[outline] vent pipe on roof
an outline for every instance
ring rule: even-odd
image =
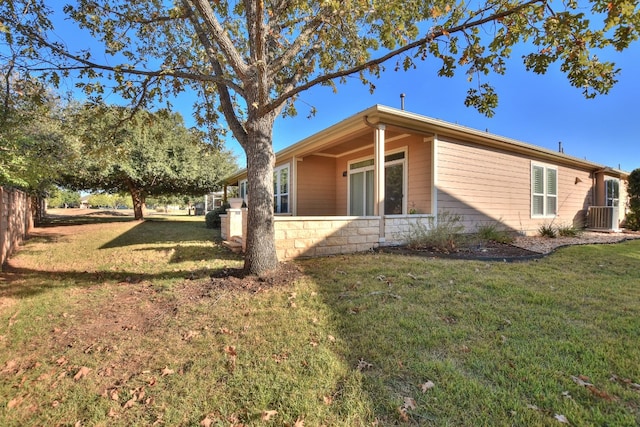
[[[560,140],[558,143],[558,150],[560,153],[564,153],[564,150],[562,146],[562,142]]]
[[[405,96],[407,96],[403,93],[400,94],[401,102],[401,110],[405,111]]]

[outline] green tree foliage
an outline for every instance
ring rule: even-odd
[[[269,0],[257,1],[178,0],[174,2],[109,0],[77,0],[63,9],[66,14],[104,47],[104,53],[95,49],[69,52],[52,30],[47,0],[6,0],[0,7],[0,19],[8,46],[18,46],[27,55],[19,62],[22,68],[46,74],[53,82],[77,72],[85,92],[98,99],[106,89],[104,79],[109,78],[119,93],[137,106],[160,101],[186,90],[199,94],[197,109],[201,124],[216,125],[220,114],[247,154],[248,188],[253,207],[249,211],[245,269],[257,273],[277,267],[273,223],[273,126],[276,116],[296,114],[295,101],[302,91],[318,85],[332,86],[355,74],[374,91],[374,78],[388,68],[399,70],[413,68],[424,60],[440,62],[439,75],[446,77],[465,72],[471,85],[465,103],[490,116],[499,98],[487,80],[489,74],[504,74],[514,45],[521,44],[529,51],[522,57],[528,70],[544,74],[552,63],[558,63],[572,84],[589,97],[608,92],[616,80],[617,68],[611,63],[598,60],[600,49],[622,50],[639,37],[640,17],[637,0],[602,0],[554,2],[543,0],[456,2],[441,0],[412,1],[400,0],[374,1],[350,0],[296,1]]]
[[[116,209],[122,207],[128,208],[129,209],[133,208],[133,204],[130,195],[123,193],[110,194],[108,193],[99,193],[95,194],[88,195],[87,201],[90,208],[103,208]]]
[[[143,207],[147,197],[176,194],[201,195],[220,187],[220,179],[237,169],[233,157],[229,152],[205,142],[201,131],[185,128],[181,115],[163,110],[153,113],[141,110],[135,111],[119,107],[96,106],[84,105],[76,111],[66,131],[79,145],[79,159],[73,169],[69,169],[62,177],[60,183],[71,188],[112,193],[129,193],[131,197],[136,218],[143,219]]]
[[[53,188],[49,193],[48,202],[48,206],[52,208],[60,208],[75,207],[79,207],[81,202],[81,197],[79,193],[75,191],[64,189],[57,188]]]
[[[628,181],[629,211],[626,217],[625,225],[627,229],[636,230],[640,230],[640,168],[639,168],[632,171],[629,176]]]
[[[73,161],[73,151],[67,143],[62,130],[62,124],[65,119],[61,101],[38,81],[31,78],[21,78],[11,65],[0,68],[0,184],[20,187],[36,196],[44,196],[52,187],[56,177],[65,166]]]

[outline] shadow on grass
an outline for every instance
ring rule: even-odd
[[[180,221],[172,220],[170,221],[153,219],[144,221],[100,247],[100,249],[107,249],[124,247],[134,245],[173,243],[187,242],[191,243],[206,242],[211,242],[220,232],[207,229],[204,223],[194,225],[194,222],[188,221]],[[169,221],[171,226],[166,226]]]
[[[172,280],[196,280],[218,275],[223,268],[178,269],[156,273],[143,273],[128,271],[86,271],[82,272],[76,271],[49,271],[8,267],[0,275],[0,298],[28,298],[56,289],[72,287],[89,287],[109,283],[128,283],[133,285],[143,282],[148,282]]]
[[[111,213],[105,213],[104,211],[93,212],[85,215],[47,215],[38,226],[44,228],[64,226],[70,226],[90,224],[110,223],[119,222],[125,222],[138,221],[130,215],[115,212]]]
[[[90,226],[118,222],[133,222],[132,216],[112,217],[77,215],[54,218],[46,232],[32,234],[25,245],[20,248],[19,255],[40,257],[39,265],[32,267],[25,267],[9,263],[4,266],[0,275],[0,297],[24,298],[40,294],[49,290],[71,287],[89,287],[108,282],[119,282],[132,283],[179,280],[184,279],[198,279],[220,274],[218,266],[228,261],[238,261],[242,258],[215,243],[220,240],[219,231],[206,229],[204,222],[184,221],[174,219],[158,218],[138,223],[99,248],[104,249],[125,248],[120,252],[115,252],[115,260],[112,265],[100,266],[96,270],[80,271],[68,269],[65,264],[51,265],[46,261],[47,253],[60,250],[76,235],[84,235],[89,239],[96,228]],[[129,267],[132,263],[138,265],[133,252],[158,254],[150,257],[143,255],[141,263],[150,263],[141,269]],[[68,234],[61,228],[59,233],[52,227],[80,226]],[[197,265],[167,268],[168,264],[186,263],[197,263]],[[141,248],[126,248],[140,244]],[[42,244],[45,246],[30,246],[30,244]],[[157,269],[154,262],[157,258]]]

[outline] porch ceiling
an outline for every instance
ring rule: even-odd
[[[303,157],[309,155],[318,155],[330,157],[338,157],[364,149],[373,147],[374,143],[374,129],[367,127],[348,135],[343,136],[332,141],[328,141],[327,144],[321,146],[312,151],[300,154],[299,157]],[[385,134],[385,141],[392,141],[408,137],[409,133],[405,130],[391,127],[387,127]]]

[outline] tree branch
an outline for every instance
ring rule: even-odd
[[[236,115],[233,102],[229,92],[230,88],[244,97],[244,90],[241,86],[234,85],[231,87],[221,82],[215,82],[224,116],[233,133],[241,144],[245,143],[247,133]],[[223,75],[223,68],[217,58],[217,51],[208,38],[197,17],[193,12],[192,5],[190,0],[182,0],[183,5],[189,10],[188,17],[194,27],[196,33],[206,52],[215,74],[221,76]]]
[[[244,81],[246,77],[249,68],[225,31],[218,21],[208,0],[188,0],[191,6],[197,10],[202,18],[206,27],[210,32],[213,39],[220,49],[227,60],[238,76],[240,80]]]
[[[94,69],[119,73],[150,77],[172,77],[195,81],[218,83],[242,93],[242,88],[232,81],[224,78],[217,74],[213,75],[183,71],[174,69],[148,70],[137,69],[120,66],[109,66],[91,61],[80,56],[71,53],[54,44],[49,42],[37,34],[24,28],[25,33],[56,54],[65,58],[76,62],[82,65],[77,66],[61,66],[55,65],[51,68],[29,68],[34,71],[41,71],[60,70],[65,71]]]
[[[423,46],[446,34],[448,35],[460,32],[470,28],[476,27],[517,13],[524,9],[536,4],[542,3],[546,5],[546,0],[530,0],[513,8],[473,21],[467,21],[460,25],[447,29],[442,28],[436,31],[432,31],[422,38],[399,48],[379,57],[347,69],[325,74],[317,77],[299,86],[295,86],[296,82],[292,82],[289,88],[285,88],[282,94],[273,100],[267,107],[269,109],[274,109],[284,104],[287,100],[304,91],[312,87],[328,81],[354,74],[379,65],[390,59],[398,56],[415,48]]]

